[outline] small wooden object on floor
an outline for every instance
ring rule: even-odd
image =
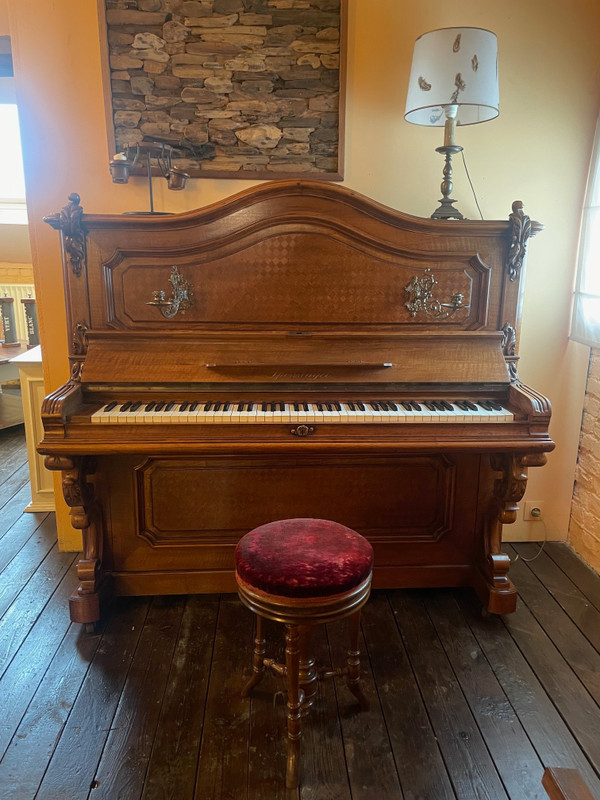
[[[293,519],[269,523],[253,530],[241,539],[236,549],[236,578],[240,600],[256,614],[257,623],[253,660],[253,672],[242,693],[246,697],[262,679],[267,667],[287,680],[287,755],[286,786],[293,789],[299,785],[299,764],[302,715],[306,713],[314,700],[317,680],[345,675],[348,687],[357,699],[362,710],[368,710],[369,704],[361,687],[359,642],[360,610],[369,597],[372,576],[373,556],[371,545],[362,536],[338,523],[313,519]],[[310,632],[315,625],[331,622],[345,617],[349,618],[349,647],[346,667],[319,671],[309,653]],[[284,623],[286,630],[285,665],[266,657],[266,644],[263,632],[262,617]]]
[[[594,800],[593,796],[577,770],[564,768],[546,768],[543,776],[542,783],[551,800]]]

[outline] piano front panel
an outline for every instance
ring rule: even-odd
[[[381,565],[389,582],[389,571],[427,573],[429,585],[447,585],[447,566],[454,565],[459,584],[475,555],[476,543],[475,529],[480,456],[472,455],[413,454],[389,456],[332,455],[163,458],[116,457],[100,459],[111,526],[111,569],[118,584],[127,591],[144,592],[144,587],[159,584],[173,592],[233,590],[234,544],[251,528],[277,518],[312,517],[333,519],[365,534],[375,547],[376,580]],[[445,565],[436,574],[436,566]]]
[[[229,242],[204,250],[160,253],[160,247],[139,251],[120,251],[105,264],[101,273],[108,314],[107,325],[113,328],[171,330],[182,325],[189,331],[196,325],[247,325],[262,329],[270,327],[299,328],[320,325],[404,325],[410,328],[434,325],[443,329],[474,330],[486,326],[491,269],[476,252],[437,254],[432,258],[415,260],[411,254],[382,250],[355,237],[326,237],[313,222],[307,230],[287,229],[272,235],[253,236],[237,241],[234,250]],[[454,313],[433,317],[420,310],[414,313],[405,305],[411,296],[406,288],[415,277],[422,281],[430,274],[436,281],[432,296],[446,303],[456,294],[462,295],[462,307]],[[158,309],[147,304],[156,290],[164,290],[167,298],[171,295],[170,275],[174,265],[193,290],[192,306],[175,319],[163,319]],[[105,326],[104,320],[95,317],[92,324],[96,330]]]

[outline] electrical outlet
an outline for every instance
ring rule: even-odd
[[[535,521],[542,520],[544,515],[543,503],[539,501],[526,501],[524,504],[524,508],[523,517],[524,521]]]

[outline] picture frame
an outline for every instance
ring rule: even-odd
[[[343,180],[347,18],[347,0],[139,0],[134,4],[126,0],[99,0],[106,32],[105,65],[109,89],[107,100],[109,133],[115,153],[124,152],[131,162],[139,146],[151,142],[171,146],[175,165],[192,177],[257,179],[298,178]],[[131,171],[143,175],[147,168],[142,157]]]

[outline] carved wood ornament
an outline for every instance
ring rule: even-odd
[[[80,392],[81,388],[81,374],[83,367],[83,361],[74,361],[71,366],[71,374],[68,382],[44,398],[41,411],[43,415],[53,415],[62,412],[65,408],[65,402],[69,396]]]
[[[531,220],[523,211],[523,204],[520,200],[512,203],[512,212],[509,216],[509,220],[511,224],[510,242],[507,256],[506,265],[507,270],[510,281],[515,281],[518,277],[521,270],[526,252],[527,241],[532,233]]]
[[[521,454],[503,453],[492,455],[490,459],[492,469],[502,474],[494,481],[492,502],[486,530],[486,562],[487,578],[494,589],[500,592],[510,592],[514,590],[508,576],[510,557],[501,551],[502,535],[502,526],[516,521],[520,501],[525,493],[528,477],[528,467],[543,466],[547,461],[545,453]]]
[[[83,321],[79,321],[73,326],[72,337],[72,352],[76,355],[85,355],[87,352],[87,339],[88,325]]]
[[[68,198],[69,204],[58,213],[44,217],[44,221],[51,225],[54,229],[62,232],[64,244],[64,249],[73,272],[76,277],[80,277],[86,258],[86,247],[85,232],[82,226],[83,209],[80,205],[80,196],[76,193],[71,193]]]
[[[70,509],[71,525],[76,529],[82,531],[83,543],[83,556],[78,562],[77,572],[80,583],[75,593],[70,599],[70,613],[73,620],[89,623],[100,619],[100,590],[104,578],[102,566],[103,526],[102,509],[96,498],[94,485],[89,479],[96,469],[96,459],[87,457],[47,456],[44,463],[47,469],[62,472],[62,487],[64,499]]]
[[[518,378],[517,371],[517,363],[519,359],[518,355],[516,355],[516,332],[514,328],[509,322],[505,322],[503,328],[502,349],[506,361],[509,374],[512,380],[516,380]]]

